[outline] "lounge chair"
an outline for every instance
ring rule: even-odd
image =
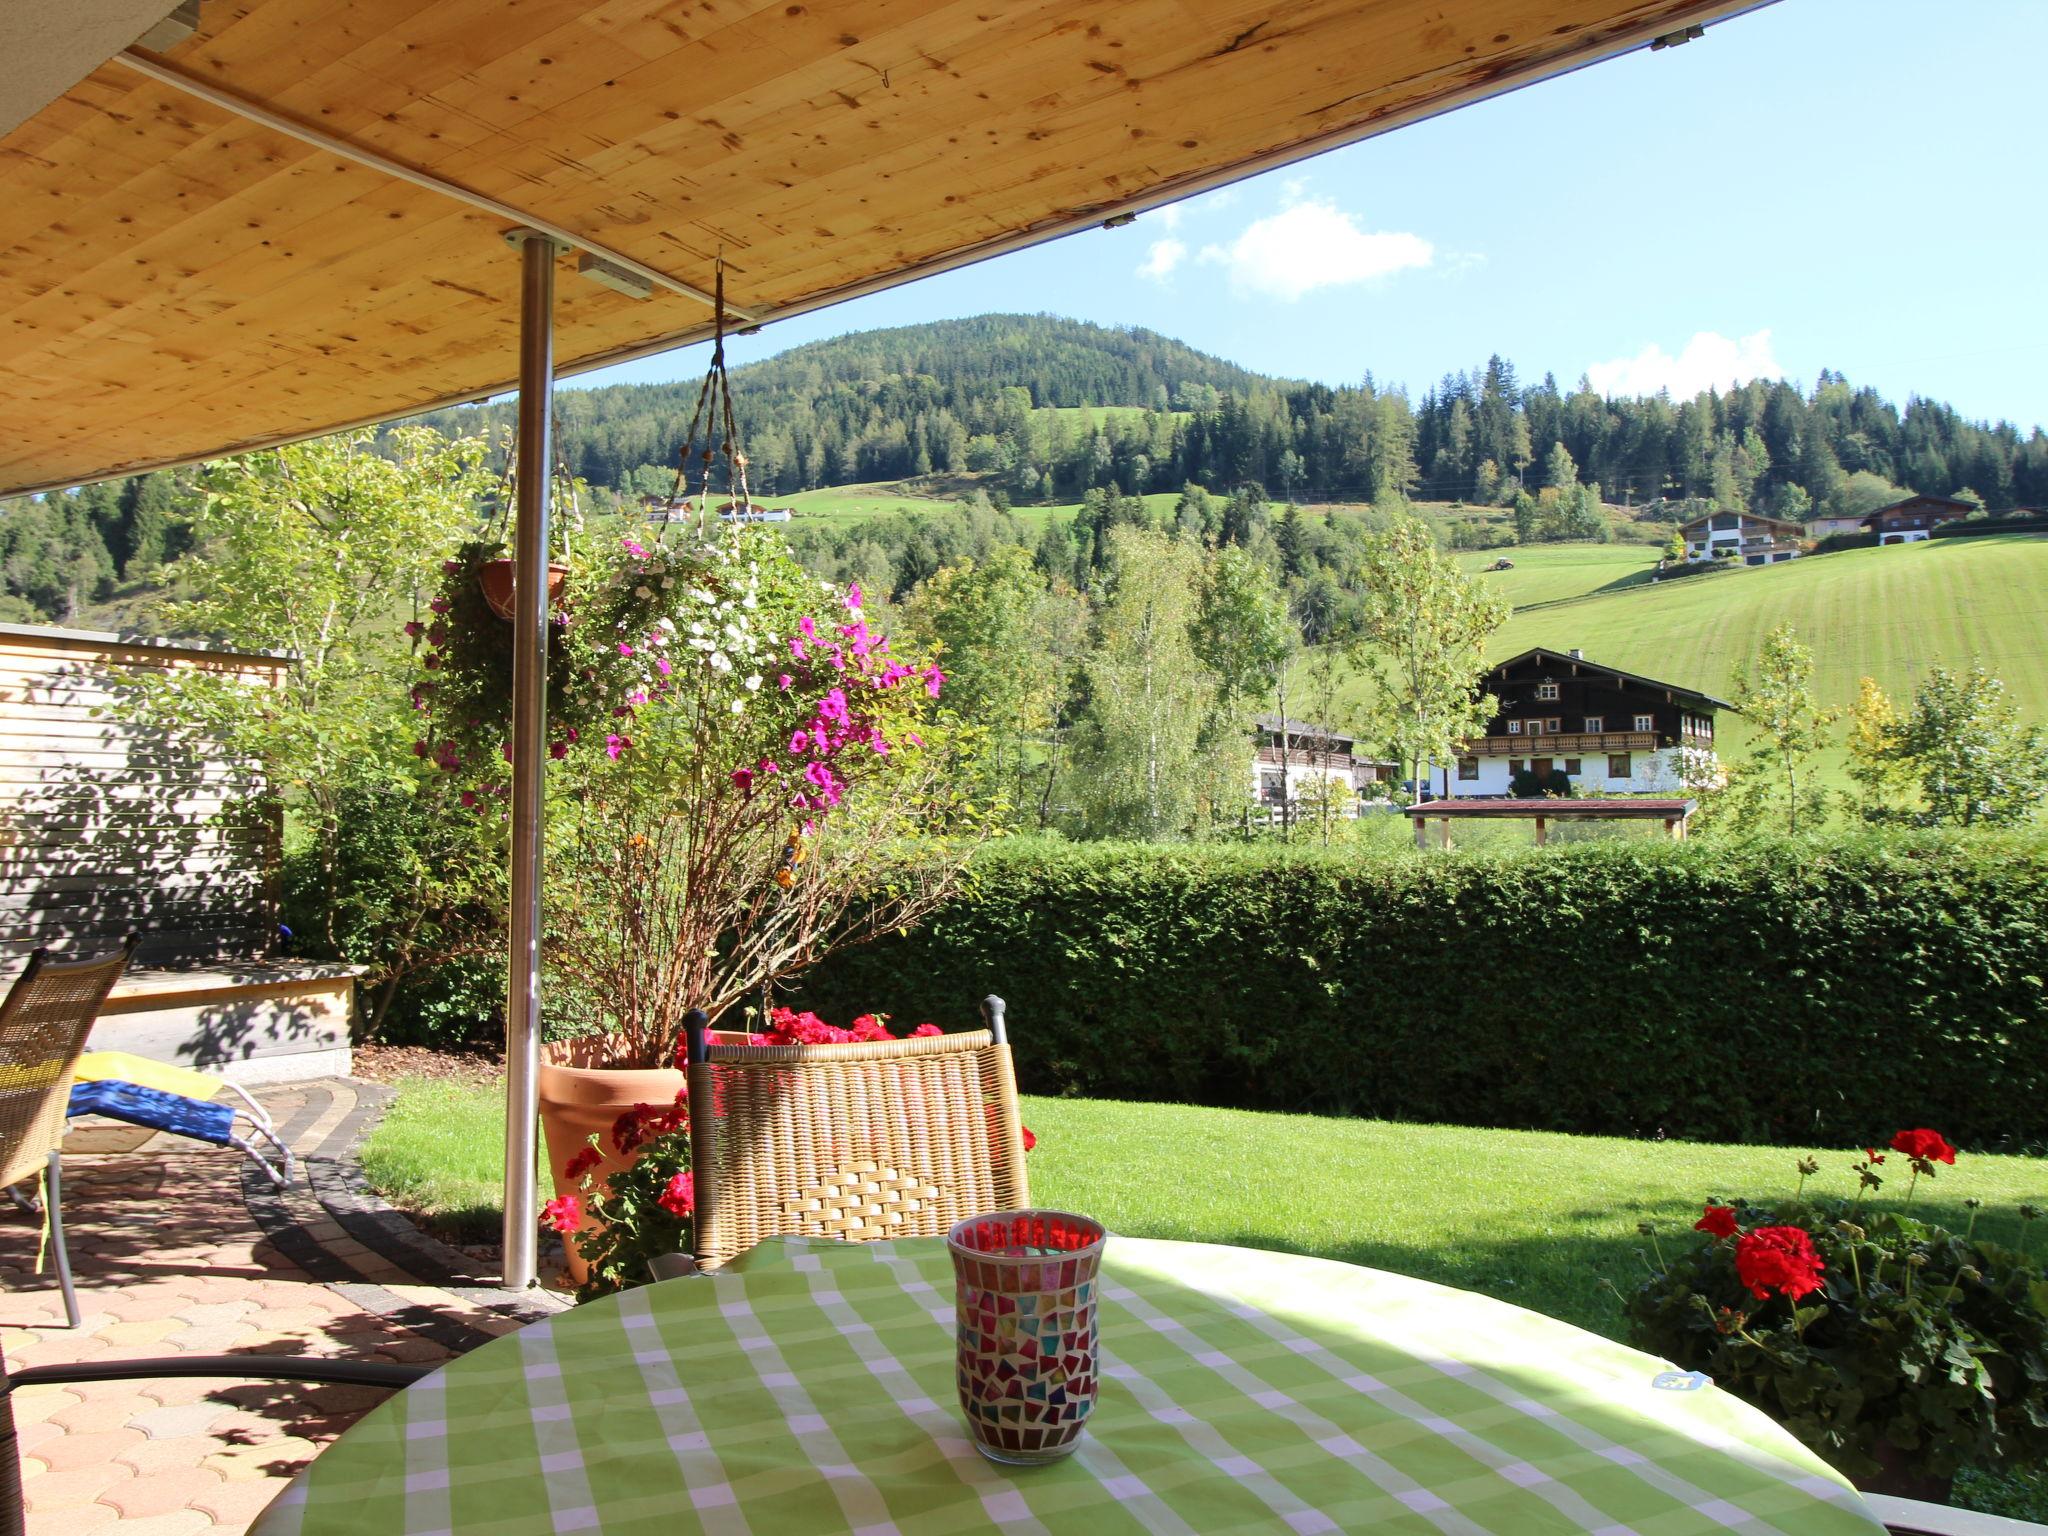
[[[95,1114],[175,1135],[243,1151],[280,1190],[289,1184],[294,1165],[293,1153],[277,1136],[271,1116],[240,1086],[206,1074],[122,1052],[88,1052],[77,1060],[67,1113],[72,1116]],[[280,1172],[255,1144],[259,1137],[274,1147],[283,1165]],[[241,1103],[220,1102],[222,1093],[233,1094]],[[236,1128],[236,1120],[246,1121],[246,1130]]]

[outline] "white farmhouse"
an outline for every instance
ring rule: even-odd
[[[1391,798],[1398,771],[1394,763],[1358,756],[1356,739],[1352,734],[1312,723],[1267,714],[1257,720],[1258,743],[1253,766],[1253,792],[1258,806],[1274,821],[1309,814],[1304,808],[1319,805],[1333,784],[1348,787],[1350,795],[1340,797],[1347,815],[1356,815],[1358,800]]]

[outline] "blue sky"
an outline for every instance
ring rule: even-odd
[[[1584,372],[1611,395],[1784,375],[1808,387],[1825,365],[1902,402],[1910,391],[1950,402],[1970,417],[2048,425],[2048,200],[2041,196],[2041,60],[2048,55],[2048,0],[1783,0],[1675,50],[1634,53],[1143,217],[1124,230],[1092,231],[774,326],[730,349],[736,363],[847,331],[992,311],[1047,311],[1110,324],[1144,325],[1259,371],[1345,383],[1366,373],[1420,391],[1443,374],[1502,352],[1530,382],[1551,371],[1567,388]],[[702,371],[705,349],[695,347],[584,377],[577,384],[684,378]]]

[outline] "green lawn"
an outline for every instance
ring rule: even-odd
[[[1603,1280],[1625,1289],[1642,1272],[1637,1222],[1655,1220],[1666,1243],[1683,1243],[1706,1195],[1790,1193],[1800,1149],[1627,1140],[1115,1102],[1029,1098],[1023,1113],[1041,1140],[1030,1164],[1035,1201],[1097,1215],[1118,1233],[1210,1241],[1320,1255],[1406,1273],[1489,1294],[1619,1337],[1619,1311]],[[502,1154],[501,1090],[413,1080],[363,1150],[370,1181],[396,1203],[482,1232],[495,1229]],[[1923,1185],[1915,1206],[1938,1219],[1961,1222],[1966,1195],[1986,1200],[1978,1230],[2009,1241],[2017,1235],[2016,1203],[2048,1200],[2048,1159],[1966,1155],[1933,1186]],[[1813,1149],[1825,1171],[1810,1187],[1848,1195],[1855,1187],[1846,1150]],[[2048,1250],[2046,1225],[2033,1233],[2035,1246]]]

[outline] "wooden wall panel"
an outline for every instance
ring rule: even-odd
[[[109,711],[138,675],[148,670],[205,668],[259,687],[274,684],[285,661],[8,627],[0,630],[0,962],[43,944],[62,951],[97,950],[136,927],[145,931],[144,957],[159,963],[253,955],[267,947],[274,925],[275,840],[271,827],[251,824],[243,810],[253,774],[195,732],[167,732]]]

